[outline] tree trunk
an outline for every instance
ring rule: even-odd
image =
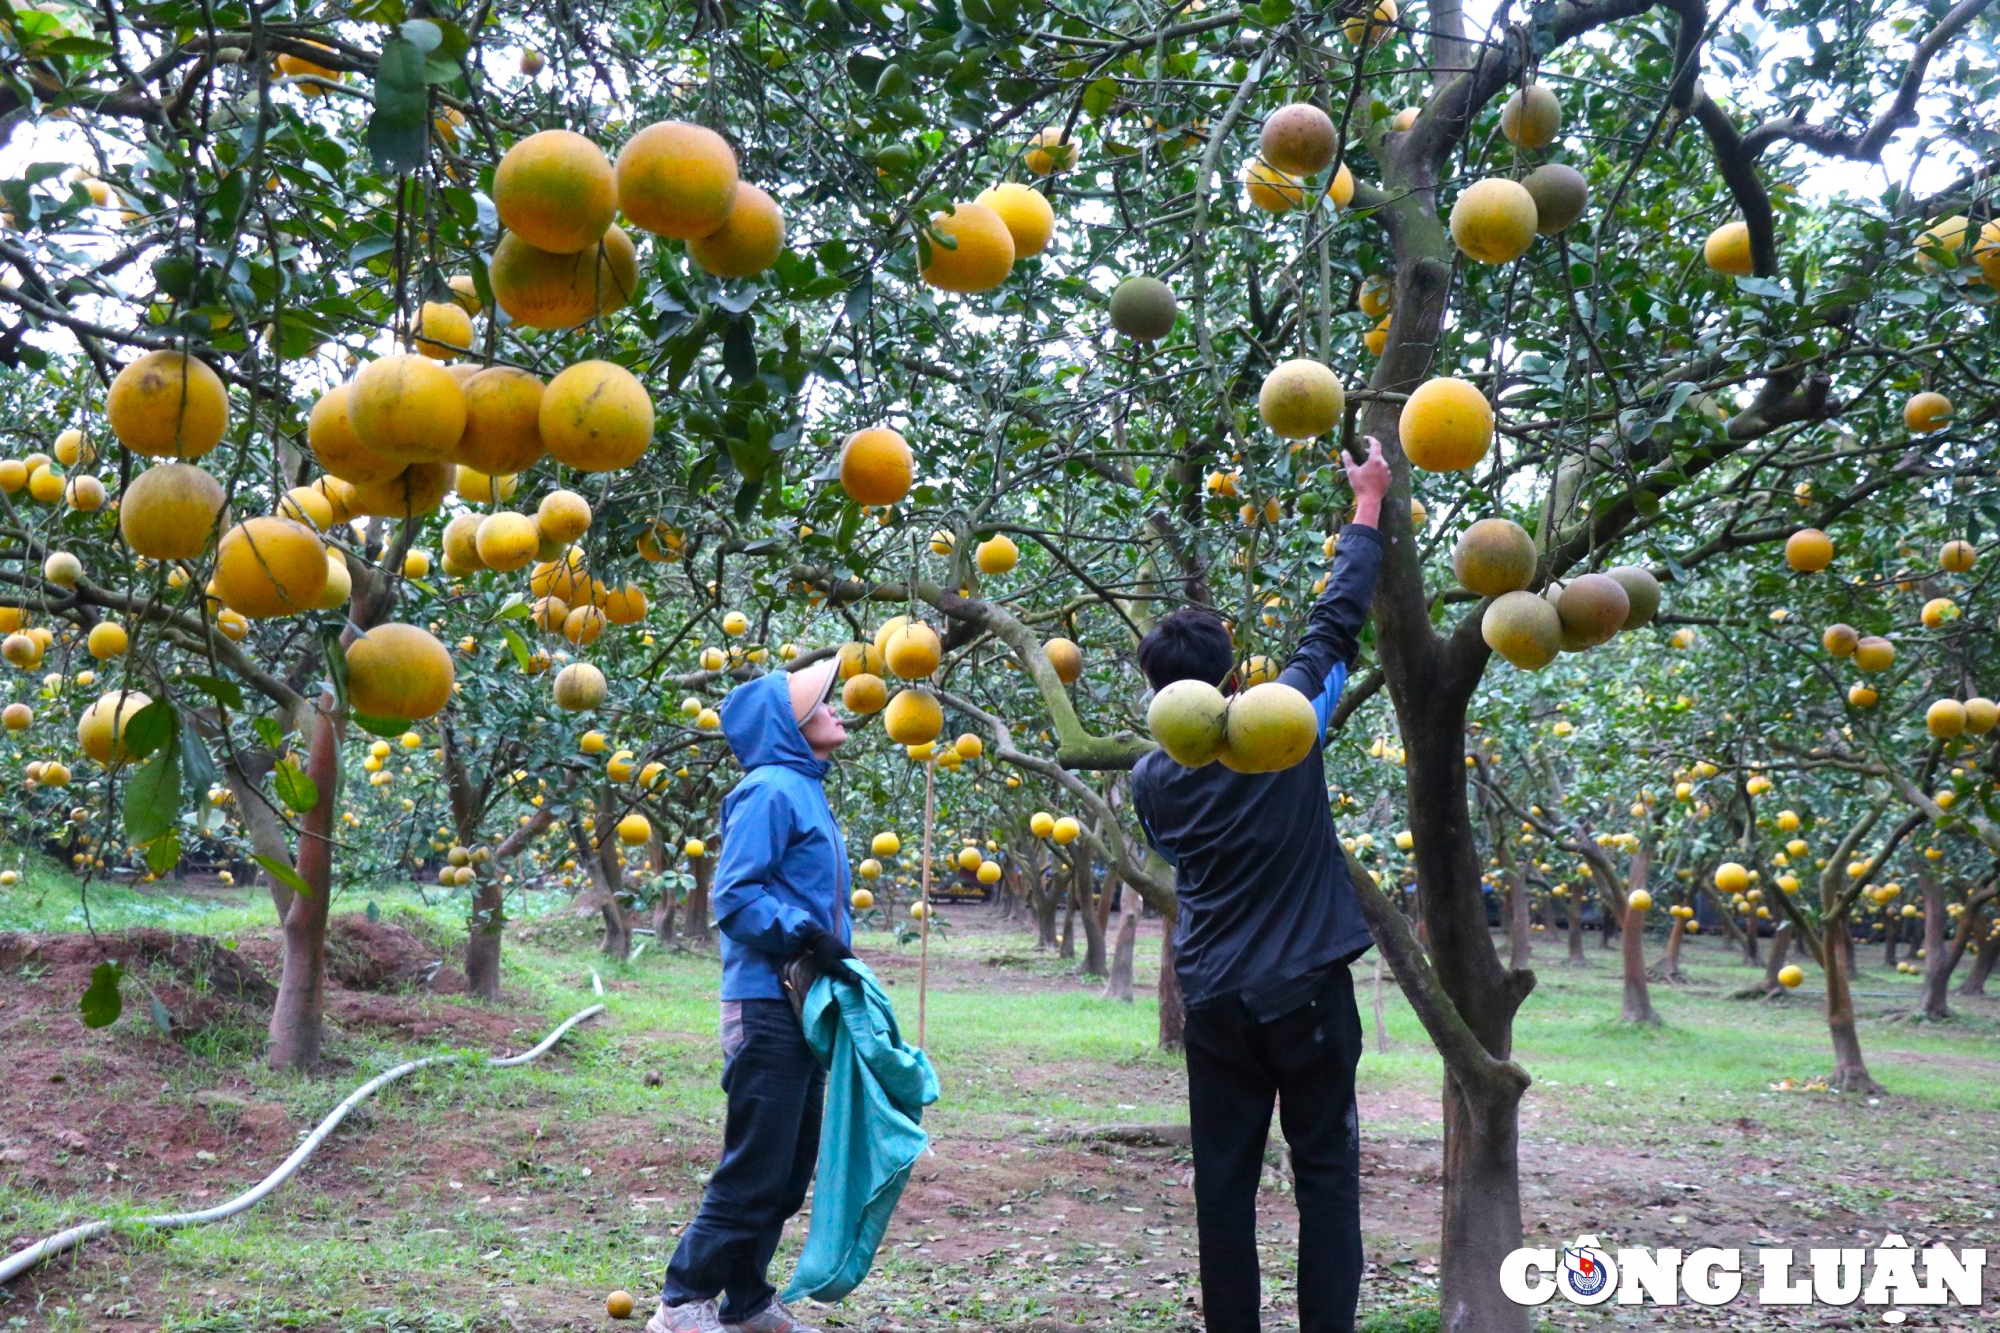
[[[1835,1059],[1835,1068],[1828,1081],[1839,1091],[1878,1094],[1883,1090],[1867,1071],[1859,1042],[1852,996],[1840,949],[1829,947],[1823,949],[1826,993],[1826,1013]],[[1845,932],[1847,923],[1843,920],[1834,923],[1835,928]]]
[[[1924,915],[1923,920],[1923,979],[1920,994],[1920,1010],[1927,1019],[1941,1021],[1949,1019],[1948,986],[1950,975],[1962,955],[1963,947],[1955,938],[1948,947],[1945,937],[1946,916],[1944,886],[1932,876],[1924,875],[1921,879]],[[1969,906],[1964,914],[1968,919],[1977,915],[1977,908]]]
[[[1653,966],[1650,974],[1654,980],[1671,983],[1685,979],[1680,967],[1680,953],[1685,936],[1686,918],[1674,917],[1670,932],[1661,960]]]
[[[1139,898],[1136,892],[1129,890],[1123,893],[1118,935],[1110,966],[1110,975],[1104,997],[1130,1003],[1134,1000],[1133,974],[1139,919]]]
[[[713,937],[710,919],[710,891],[715,860],[719,853],[719,847],[711,844],[707,849],[709,854],[693,860],[690,865],[693,881],[688,895],[684,917],[684,935],[688,940],[706,944]]]
[[[1969,997],[1983,997],[1986,993],[1986,984],[2000,958],[2000,931],[1987,934],[1964,981],[1958,989],[1958,994]]]
[[[1059,944],[1058,955],[1061,959],[1073,961],[1075,957],[1074,925],[1077,912],[1077,890],[1074,867],[1072,869],[1064,895],[1065,905]]]
[[[1176,1051],[1183,1049],[1185,1044],[1185,1012],[1175,964],[1174,934],[1175,922],[1171,916],[1163,920],[1157,987],[1158,1007],[1158,1044],[1161,1050]]]
[[[1504,1259],[1523,1243],[1519,1180],[1518,1097],[1496,1096],[1476,1102],[1467,1098],[1457,1083],[1447,1075],[1444,1092],[1443,1214],[1440,1249],[1442,1264],[1440,1288],[1441,1327],[1449,1333],[1526,1333],[1530,1325],[1528,1309],[1516,1306],[1499,1292],[1498,1276]]]
[[[1581,896],[1573,890],[1563,901],[1567,924],[1567,943],[1568,949],[1566,963],[1573,966],[1587,966],[1588,962],[1583,946]]]
[[[1760,947],[1758,923],[1753,914],[1746,912],[1743,917],[1741,940],[1744,951],[1744,962],[1751,965],[1760,963]]]
[[[1034,907],[1037,929],[1037,950],[1047,950],[1057,947],[1058,939],[1056,920],[1057,911],[1062,895],[1055,890],[1053,877],[1034,893]]]
[[[1883,922],[1884,938],[1884,965],[1887,970],[1895,971],[1898,961],[1898,945],[1902,927],[1902,917],[1892,914],[1885,917]]]
[[[1793,934],[1793,929],[1790,921],[1780,922],[1774,933],[1769,952],[1770,956],[1765,973],[1765,986],[1767,990],[1783,987],[1778,976],[1785,966]]]
[[[497,1002],[501,997],[501,963],[504,920],[504,890],[497,865],[477,868],[472,888],[473,897],[464,952],[464,960],[469,994],[478,999]]]
[[[673,943],[678,905],[678,899],[672,888],[663,883],[656,896],[652,911],[652,924],[656,947],[665,948]],[[662,837],[656,827],[650,835],[648,843],[648,863],[651,872],[655,877],[665,875],[671,868],[671,862]]]
[[[1115,875],[1108,873],[1102,886],[1092,892],[1086,875],[1085,892],[1091,896],[1079,912],[1079,919],[1083,930],[1085,947],[1083,960],[1078,972],[1085,976],[1102,977],[1108,973],[1105,916],[1116,885]],[[1089,863],[1087,857],[1083,863],[1087,867]]]
[[[317,1063],[323,1042],[326,974],[325,945],[332,892],[334,818],[339,796],[339,754],[346,716],[336,713],[336,700],[328,693],[313,714],[305,771],[318,788],[318,802],[300,819],[296,871],[311,891],[309,895],[295,895],[283,922],[283,962],[281,979],[270,1022],[267,1062],[275,1070],[304,1073]]]
[[[1630,906],[1626,908],[1622,945],[1623,989],[1621,1016],[1622,1021],[1658,1025],[1661,1021],[1650,1000],[1644,953],[1643,913]]]
[[[622,891],[622,865],[610,817],[614,805],[607,786],[596,803],[597,814],[589,831],[584,830],[580,816],[572,807],[569,823],[573,845],[588,870],[598,897],[598,907],[604,925],[600,951],[607,957],[620,960],[629,957],[631,945],[630,924],[619,899]]]

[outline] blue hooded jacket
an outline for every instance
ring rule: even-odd
[[[746,775],[723,802],[722,846],[713,887],[713,907],[722,936],[723,1000],[785,999],[779,973],[786,959],[801,947],[806,929],[815,924],[847,942],[851,937],[848,903],[849,867],[844,839],[826,797],[823,782],[832,765],[814,755],[794,718],[785,672],[773,672],[730,691],[720,709],[723,733]]]

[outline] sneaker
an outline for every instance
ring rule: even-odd
[[[646,1325],[645,1333],[715,1333],[721,1326],[715,1300],[672,1306],[662,1301]]]
[[[779,1301],[775,1299],[763,1310],[741,1323],[721,1323],[722,1333],[822,1333],[819,1329],[801,1320]]]

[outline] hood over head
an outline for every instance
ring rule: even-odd
[[[829,762],[818,758],[807,744],[794,713],[787,672],[772,672],[735,688],[725,697],[719,710],[724,735],[740,765],[747,770],[768,765],[783,765],[819,778],[829,770]]]

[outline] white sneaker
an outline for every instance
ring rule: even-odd
[[[721,1323],[722,1333],[822,1333],[819,1329],[801,1320],[779,1301],[775,1297],[766,1308],[742,1323]]]
[[[661,1302],[646,1326],[645,1333],[715,1333],[721,1326],[715,1300],[672,1306]]]

